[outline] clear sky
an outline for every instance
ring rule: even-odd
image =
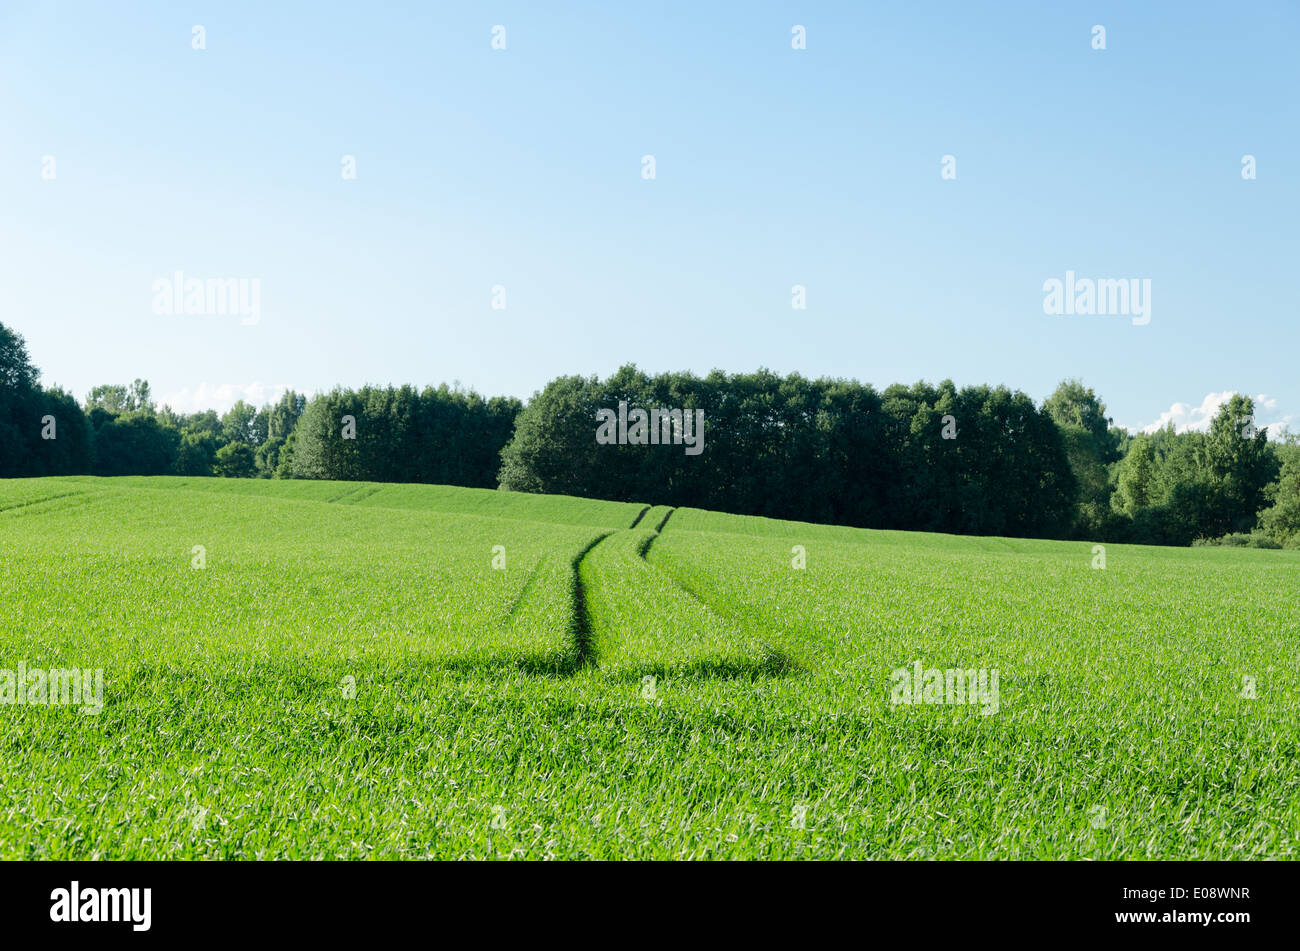
[[[23,334],[44,379],[84,396],[93,384],[148,378],[157,396],[184,410],[344,385],[447,382],[525,398],[557,374],[607,374],[628,361],[648,371],[771,370],[889,382],[1005,383],[1040,400],[1069,375],[1097,388],[1118,424],[1195,423],[1229,390],[1264,397],[1258,421],[1299,423],[1300,13],[1295,3],[599,3],[5,2],[0,8],[0,320]],[[1044,314],[1044,283],[1078,277],[1150,279],[1150,320]],[[155,281],[184,277],[259,281],[260,318],[155,313]],[[806,287],[806,311],[791,308],[793,285]],[[791,49],[793,26],[806,27],[806,50]],[[1093,50],[1093,25],[1106,27],[1106,50]],[[956,179],[941,178],[942,156],[955,157]],[[493,285],[505,287],[505,310],[492,309]],[[1255,156],[1257,178],[1242,179],[1245,154]],[[343,155],[355,156],[356,179],[343,178]],[[505,26],[505,50],[491,48],[495,25]],[[643,178],[642,156],[655,156],[655,179]],[[206,49],[194,49],[193,26],[202,25]]]

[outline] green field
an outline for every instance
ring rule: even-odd
[[[1300,552],[1107,546],[1100,571],[1090,544],[870,531],[590,500],[429,486],[246,480],[75,477],[0,482],[0,669],[102,668],[103,712],[37,703],[0,705],[0,858],[1295,858],[1300,851]],[[922,667],[996,670],[1000,689],[996,713],[971,704],[894,704],[891,671]]]

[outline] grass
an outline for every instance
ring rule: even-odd
[[[1295,858],[1300,850],[1300,552],[1107,546],[1102,571],[1089,544],[866,531],[607,502],[426,486],[222,480],[82,478],[0,481],[0,666],[103,668],[104,712],[91,717],[70,706],[0,706],[0,858],[546,857],[565,858]],[[922,666],[997,669],[1000,709],[987,717],[973,706],[891,704],[891,670]],[[800,545],[807,568],[791,567]]]

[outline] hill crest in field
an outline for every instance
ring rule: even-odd
[[[194,477],[134,476],[130,477],[66,477],[44,480],[8,480],[14,484],[49,483],[179,492],[186,492],[417,511],[423,511],[616,528],[627,527],[646,505],[564,496],[544,496],[485,489],[418,484],[300,480],[244,480]],[[0,505],[4,504],[6,482],[0,479]]]

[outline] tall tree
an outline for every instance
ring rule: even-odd
[[[38,425],[36,399],[39,374],[29,358],[24,339],[0,323],[0,477],[10,477],[28,474],[30,463],[29,454],[33,428]]]
[[[240,398],[221,419],[222,434],[226,442],[236,442],[251,446],[257,445],[259,441],[257,422],[258,410]]]
[[[0,392],[7,391],[34,390],[38,384],[39,374],[29,357],[24,339],[21,335],[0,324]]]
[[[1265,496],[1270,505],[1259,513],[1259,530],[1285,546],[1300,548],[1300,436],[1286,435],[1283,444],[1286,450],[1282,454],[1284,461],[1277,481],[1268,487]]]
[[[87,412],[98,409],[113,415],[135,412],[155,413],[156,408],[152,400],[150,385],[146,380],[137,379],[129,386],[118,384],[105,384],[94,387],[87,396],[85,406]]]
[[[1237,393],[1223,404],[1213,420],[1204,442],[1205,475],[1220,494],[1222,510],[1219,514],[1220,525],[1214,526],[1225,531],[1249,531],[1264,500],[1264,489],[1277,475],[1276,457],[1269,451],[1266,431],[1255,426],[1253,399]]]
[[[1075,518],[1075,532],[1082,537],[1098,537],[1105,534],[1112,517],[1109,467],[1119,459],[1120,433],[1112,428],[1105,407],[1091,388],[1085,387],[1079,379],[1064,380],[1044,402],[1044,408],[1061,430],[1067,457],[1078,488]]]

